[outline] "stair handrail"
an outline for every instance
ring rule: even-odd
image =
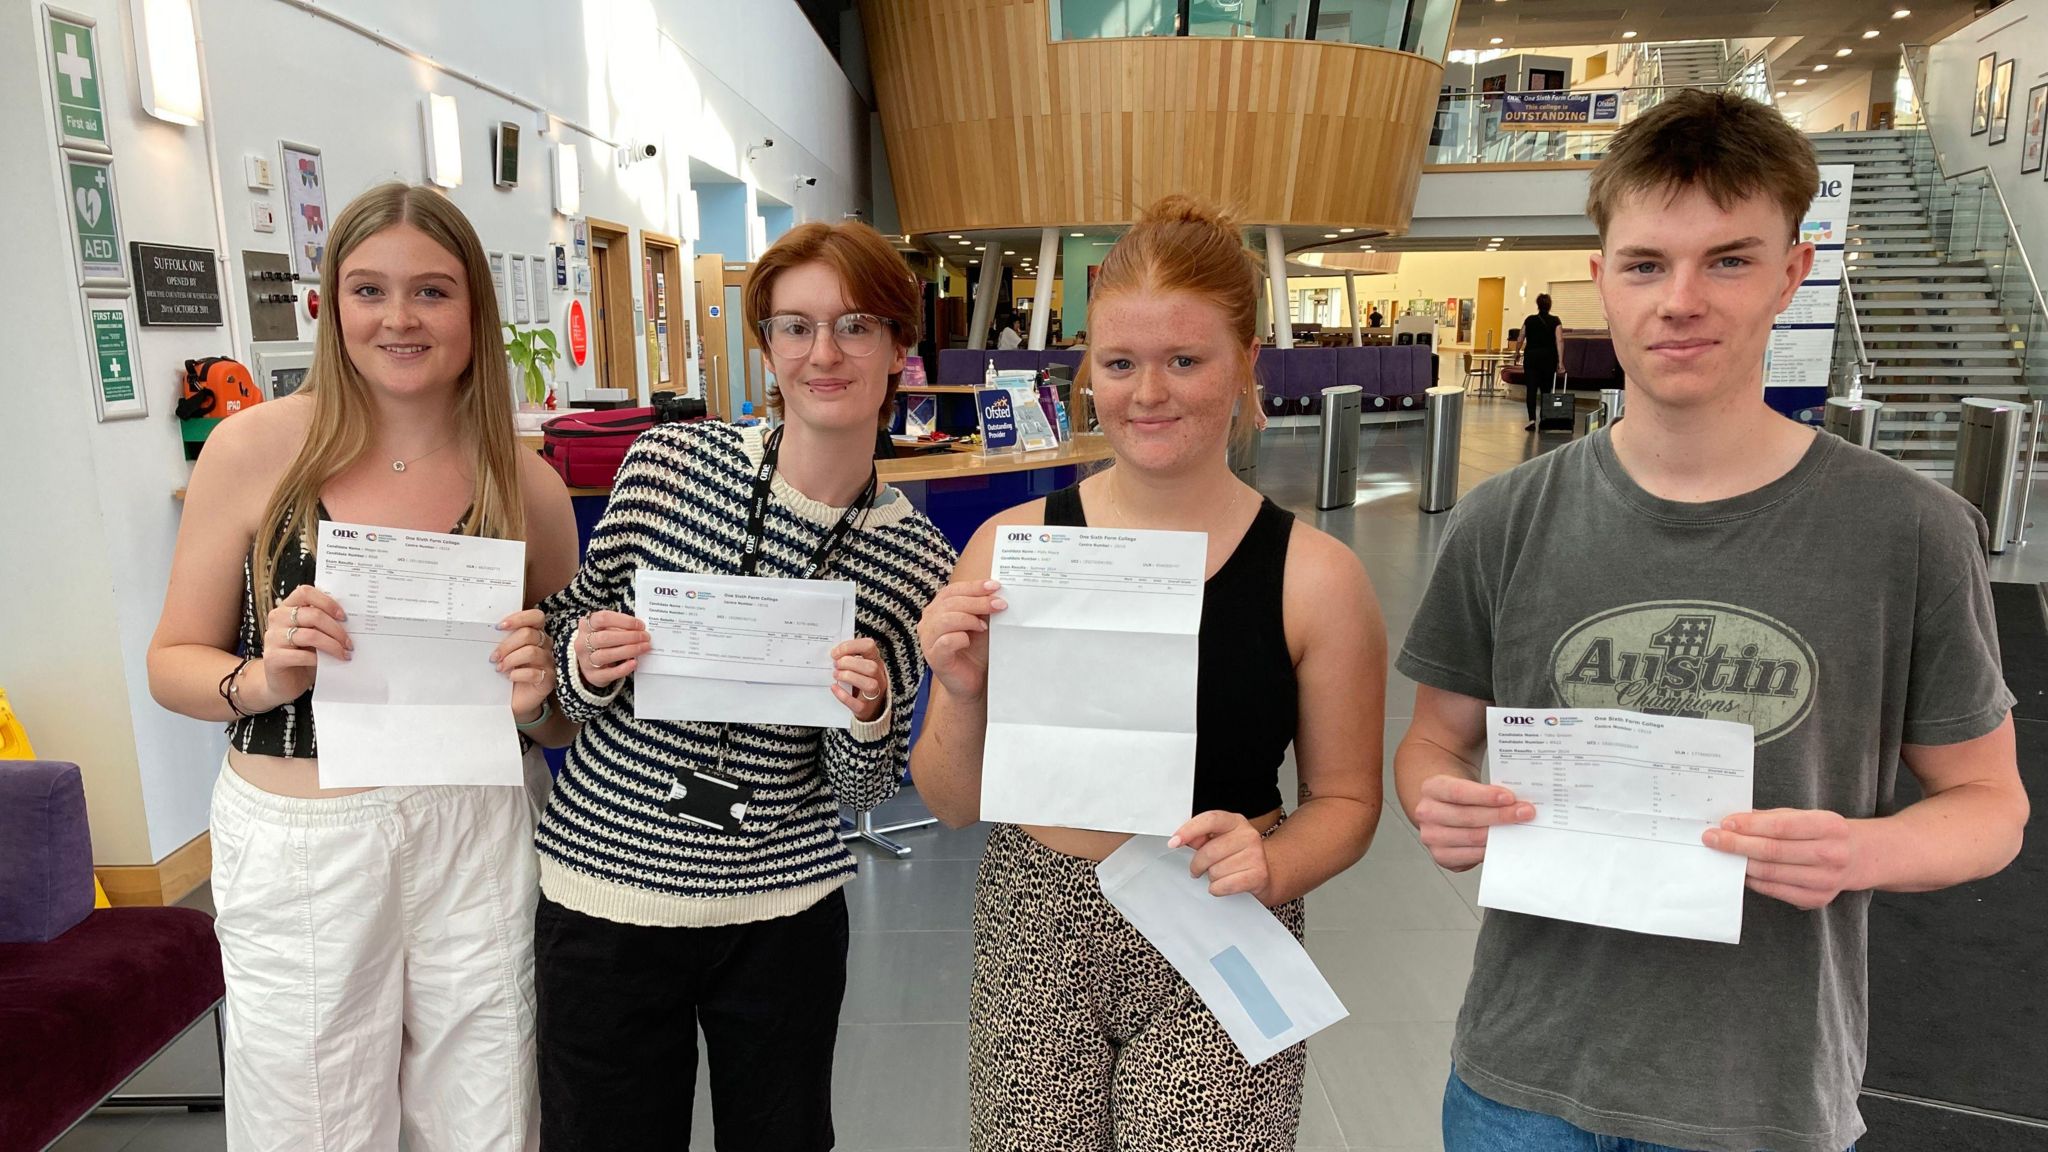
[[[1854,359],[1848,396],[1852,399],[1861,399],[1864,382],[1874,374],[1875,364],[1866,348],[1848,274],[1851,266],[1845,260],[1840,296],[1848,314],[1850,331],[1853,343]]]

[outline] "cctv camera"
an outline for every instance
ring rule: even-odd
[[[775,142],[773,138],[764,138],[760,146],[764,148],[771,148],[775,146]]]
[[[618,158],[621,166],[626,166],[655,158],[658,154],[658,145],[652,142],[633,142],[621,146],[618,151]]]
[[[814,176],[801,175],[796,178],[796,184],[798,188],[806,188],[815,187],[819,180]]]

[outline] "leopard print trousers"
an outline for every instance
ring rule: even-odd
[[[1101,894],[1092,862],[1052,851],[1014,825],[996,825],[981,863],[976,894],[969,1031],[971,1146],[976,1152],[1280,1152],[1294,1148],[1306,1060],[1304,1043],[1251,1067],[1200,998],[1172,966]],[[1303,905],[1298,899],[1273,910],[1298,939],[1304,930]]]

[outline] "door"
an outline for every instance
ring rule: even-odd
[[[633,290],[635,268],[628,231],[624,226],[588,217],[592,259],[592,287],[596,329],[591,343],[598,360],[598,387],[621,390],[629,402],[644,402],[645,394],[638,369],[639,326],[636,320]]]
[[[729,359],[726,347],[728,327],[737,326],[737,319],[728,324],[723,285],[723,258],[717,254],[699,254],[693,262],[693,285],[697,311],[698,349],[701,393],[705,399],[709,413],[715,418],[729,419],[738,413],[728,407],[729,394],[725,386],[725,366]]]
[[[684,304],[680,241],[657,233],[643,232],[642,240],[647,268],[647,326],[650,342],[650,373],[652,390],[674,392],[680,395],[695,395],[696,391],[687,376],[686,312]]]
[[[1478,281],[1475,310],[1476,314],[1472,339],[1473,349],[1497,350],[1503,346],[1507,323],[1504,316],[1505,300],[1505,277],[1485,277]]]

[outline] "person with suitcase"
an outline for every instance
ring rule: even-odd
[[[1537,297],[1537,312],[1524,319],[1517,349],[1522,358],[1525,405],[1529,421],[1524,431],[1539,430],[1539,407],[1543,395],[1553,390],[1562,359],[1563,344],[1561,320],[1551,313],[1552,298],[1545,292]]]

